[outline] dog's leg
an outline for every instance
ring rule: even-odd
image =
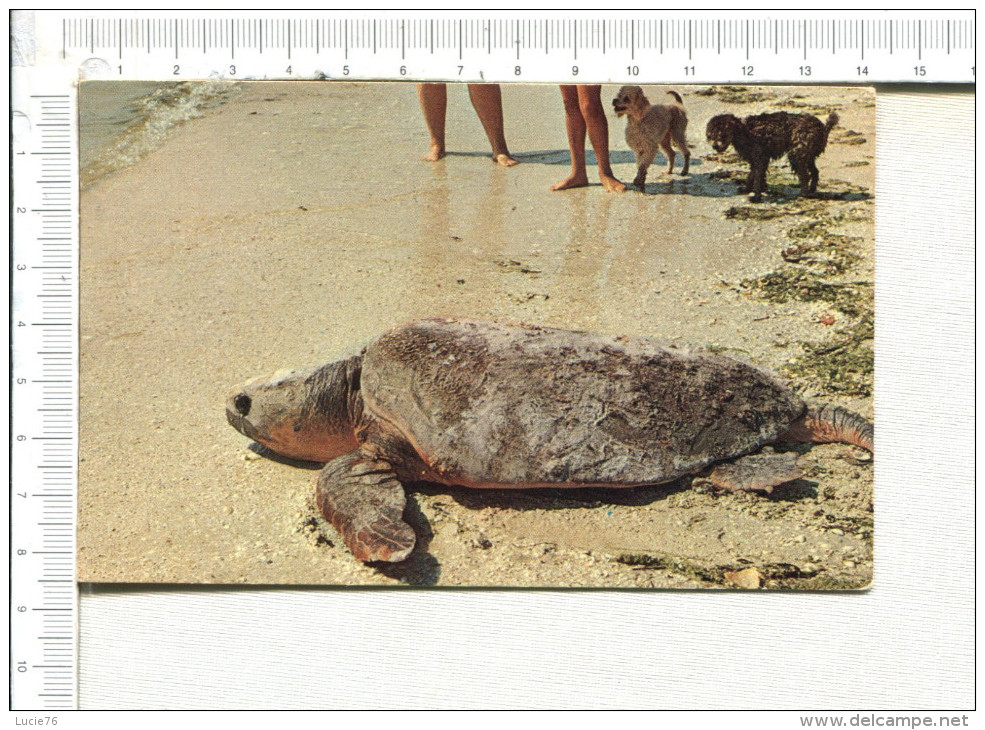
[[[688,175],[689,169],[690,157],[691,157],[685,134],[683,130],[671,130],[671,136],[674,143],[682,153],[684,157],[684,164],[680,174],[684,176]]]
[[[636,153],[636,161],[638,169],[633,185],[641,192],[645,192],[645,186],[648,169],[655,156],[655,150],[644,150],[642,154],[639,152]]]
[[[809,194],[813,195],[816,192],[819,178],[819,171],[816,165],[815,159],[810,159],[808,160],[810,175]]]
[[[672,175],[675,162],[675,153],[671,145],[671,133],[669,130],[660,141],[660,148],[664,153],[668,160],[669,164],[667,172]]]
[[[767,189],[767,181],[769,162],[769,158],[765,156],[762,161],[757,180],[757,193],[756,202],[760,202]]]
[[[755,183],[755,177],[756,165],[755,156],[751,156],[746,159],[750,166],[749,172],[744,184],[740,185],[738,192],[741,193],[750,193],[753,191]]]
[[[766,178],[768,166],[768,158],[764,155],[756,154],[751,161],[751,180],[750,197],[752,202],[761,202],[763,193],[766,187]]]
[[[809,167],[809,160],[799,156],[791,155],[789,158],[790,164],[798,178],[800,185],[800,196],[805,197],[810,196],[810,192],[811,173]]]
[[[814,159],[808,151],[799,151],[789,155],[790,164],[798,176],[801,188],[800,193],[802,197],[808,197],[813,195],[816,191],[819,172]]]

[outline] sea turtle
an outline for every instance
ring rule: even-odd
[[[310,370],[288,370],[248,381],[229,395],[226,417],[237,430],[282,456],[325,463],[317,482],[317,505],[357,559],[365,562],[405,560],[415,545],[415,533],[402,517],[406,501],[403,484],[422,481],[476,488],[630,487],[664,483],[740,457],[778,440],[851,443],[873,451],[873,428],[864,418],[839,407],[811,406],[773,376],[737,359],[645,338],[608,336],[544,327],[434,318],[397,327],[372,340],[359,354]],[[799,477],[794,454],[761,454],[737,460],[711,481],[730,488],[765,489]]]

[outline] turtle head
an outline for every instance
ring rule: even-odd
[[[226,414],[228,422],[241,433],[280,455],[295,459],[326,462],[359,447],[354,432],[354,424],[358,418],[359,396],[359,357],[332,363],[313,370],[280,370],[270,375],[252,379],[237,387],[226,400]]]

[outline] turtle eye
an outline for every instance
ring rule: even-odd
[[[250,411],[252,403],[251,398],[245,394],[238,394],[234,400],[234,407],[239,414],[246,417]]]

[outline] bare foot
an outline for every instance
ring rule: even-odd
[[[493,156],[493,161],[497,164],[504,167],[511,167],[519,164],[519,161],[513,158],[507,153],[500,153]]]
[[[605,175],[601,175],[600,178],[601,183],[605,190],[609,192],[624,192],[628,186],[614,177]]]
[[[446,154],[445,149],[439,145],[432,145],[427,155],[421,159],[424,161],[434,162],[443,158]]]
[[[550,189],[554,191],[564,190],[574,188],[587,186],[589,184],[586,173],[574,173],[567,178],[553,185]]]

